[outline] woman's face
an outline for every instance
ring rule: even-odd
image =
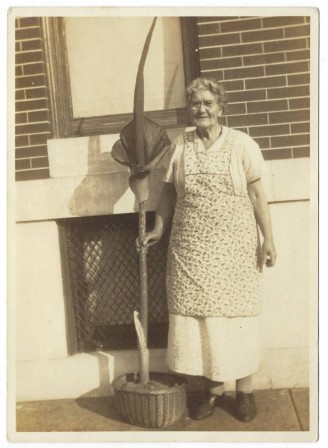
[[[222,110],[221,106],[217,103],[217,97],[208,90],[200,90],[192,94],[190,101],[189,108],[190,113],[193,124],[198,128],[204,129],[208,129],[215,128],[218,124],[218,119],[222,114]]]

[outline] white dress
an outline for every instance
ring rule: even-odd
[[[206,151],[195,131],[184,133],[183,148],[175,162],[170,164],[165,180],[174,182],[178,192],[168,253],[167,274],[167,290],[169,315],[170,321],[167,360],[170,370],[191,375],[201,375],[216,381],[227,381],[247,376],[257,371],[259,361],[258,316],[261,310],[260,271],[258,260],[260,246],[253,208],[247,195],[236,196],[230,170],[233,147],[240,142],[240,133],[225,127],[222,137]],[[248,175],[257,176],[256,170],[248,170]],[[180,168],[179,180],[177,182],[177,162]]]

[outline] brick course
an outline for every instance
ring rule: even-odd
[[[287,159],[292,158],[292,149],[290,148],[286,148],[282,149],[278,149],[274,150],[274,149],[267,150],[263,150],[262,153],[265,161],[266,160],[270,160]]]
[[[16,19],[16,53],[15,57],[16,89],[15,95],[16,101],[16,148],[15,152],[16,160],[16,180],[25,180],[49,178],[49,166],[46,141],[52,137],[52,131],[45,64],[41,33],[41,23],[38,17]]]
[[[215,17],[198,19],[199,48],[201,75],[215,77],[223,83],[227,89],[229,102],[224,122],[229,126],[240,129],[242,128],[258,142],[266,160],[309,156],[309,112],[310,78],[309,67],[310,53],[309,49],[310,21],[308,17],[292,16],[286,17]],[[247,113],[241,113],[243,104]]]
[[[297,24],[304,23],[304,17],[294,16],[285,17],[281,16],[283,17],[270,17],[262,18],[262,24],[263,28],[280,27],[295,25]]]
[[[28,146],[29,147],[22,147],[16,148],[16,159],[22,159],[30,157],[46,157],[47,155],[47,147],[43,146],[36,146],[32,147]]]
[[[268,99],[281,98],[286,98],[305,97],[309,97],[309,85],[300,85],[300,86],[275,89],[268,89],[267,92]]]
[[[286,86],[287,84],[287,77],[285,76],[277,76],[273,77],[268,77],[258,78],[246,79],[245,81],[245,85],[247,90],[250,89],[262,88],[277,87]]]
[[[292,148],[292,150],[293,158],[297,158],[308,157],[310,156],[310,150],[309,146],[307,147],[302,147]]]
[[[280,40],[264,43],[264,52],[287,51],[307,48],[307,40],[305,39],[280,39]]]
[[[241,55],[247,55],[261,53],[262,49],[262,45],[261,43],[257,43],[255,44],[246,44],[238,45],[223,47],[222,49],[222,53],[223,57]],[[201,58],[203,57],[201,52],[206,51],[201,49],[200,52]]]

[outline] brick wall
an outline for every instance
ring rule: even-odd
[[[45,68],[43,46],[41,35],[40,18],[21,18],[16,20],[16,36],[15,61],[16,89],[15,94],[16,98],[15,155],[16,180],[40,179],[49,177],[47,149],[46,140],[52,137],[52,129],[51,125],[47,83]]]
[[[310,75],[309,71],[310,49],[310,32],[309,17],[202,17],[197,20],[201,75],[218,78],[225,85],[229,94],[229,105],[223,124],[248,132],[259,144],[266,159],[280,159],[302,157],[308,157],[310,152],[309,143],[309,109],[310,105],[309,94]]]

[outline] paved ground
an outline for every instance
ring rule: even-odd
[[[204,421],[196,421],[190,418],[187,411],[185,416],[176,424],[165,429],[171,431],[309,431],[309,389],[277,389],[275,390],[264,390],[255,392],[255,397],[258,410],[258,416],[250,423],[243,423],[236,420],[234,416],[234,393],[227,393],[224,406],[216,408],[213,415]],[[116,409],[113,397],[101,398],[81,398],[74,399],[26,402],[17,403],[16,424],[17,431],[28,432],[67,432],[74,431],[78,432],[101,431],[145,431],[145,428],[130,425],[122,420]],[[148,431],[157,431],[157,429],[151,429]]]

